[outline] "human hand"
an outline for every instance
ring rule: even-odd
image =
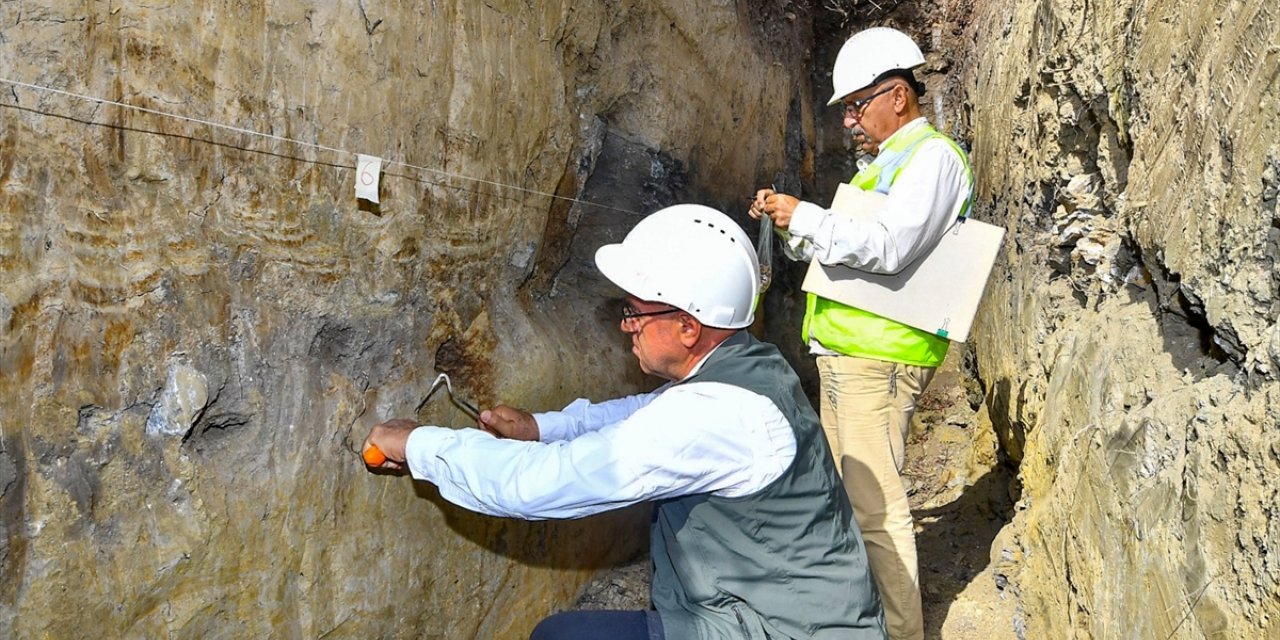
[[[762,211],[771,217],[776,227],[784,230],[788,228],[796,207],[800,203],[799,199],[789,195],[774,193],[763,200]]]
[[[759,189],[756,193],[748,212],[748,214],[752,219],[757,220],[761,219],[765,213],[764,208],[766,199],[776,192],[772,189]]]
[[[376,425],[372,428],[363,443],[362,454],[368,467],[402,472],[405,468],[406,454],[406,444],[410,433],[421,425],[406,419],[392,419]],[[381,453],[383,458],[379,464],[370,464],[379,457],[370,451],[372,448]]]
[[[526,441],[538,441],[540,437],[540,432],[535,418],[528,412],[505,405],[499,405],[491,409],[481,412],[479,419],[480,426],[486,431],[498,437]]]

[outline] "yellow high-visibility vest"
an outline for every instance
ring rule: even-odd
[[[869,312],[809,293],[802,328],[802,338],[807,343],[812,337],[827,348],[846,355],[934,368],[942,363],[949,346],[949,340]],[[926,124],[904,136],[892,139],[872,163],[852,178],[850,184],[863,190],[887,194],[891,185],[926,140],[937,138],[946,141],[961,158],[972,186],[973,176],[966,154],[951,140]],[[972,192],[961,207],[960,218],[968,215],[972,196]]]

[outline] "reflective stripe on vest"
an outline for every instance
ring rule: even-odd
[[[828,348],[846,355],[934,368],[942,363],[948,349],[949,341],[935,335],[857,308],[807,293],[806,311],[802,328],[802,338],[807,343],[812,337]],[[954,142],[926,123],[900,139],[892,140],[887,148],[882,150],[873,163],[853,177],[850,184],[863,190],[872,190],[886,194],[900,173],[926,140],[937,138],[946,141],[962,160],[971,186],[973,182],[972,171],[966,155]],[[969,196],[962,205],[959,218],[969,214],[973,191],[971,187]]]

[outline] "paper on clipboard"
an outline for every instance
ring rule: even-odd
[[[935,247],[896,274],[888,275],[865,272],[841,265],[831,266],[812,261],[802,286],[804,291],[868,311],[957,342],[967,340],[978,306],[1005,232],[1004,228],[970,219],[955,222]],[[856,217],[870,216],[887,196],[841,183],[832,205],[833,211]]]

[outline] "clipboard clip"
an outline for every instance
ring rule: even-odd
[[[944,338],[948,338],[949,333],[948,329],[950,318],[948,317],[943,320],[942,326],[934,332],[936,336]]]

